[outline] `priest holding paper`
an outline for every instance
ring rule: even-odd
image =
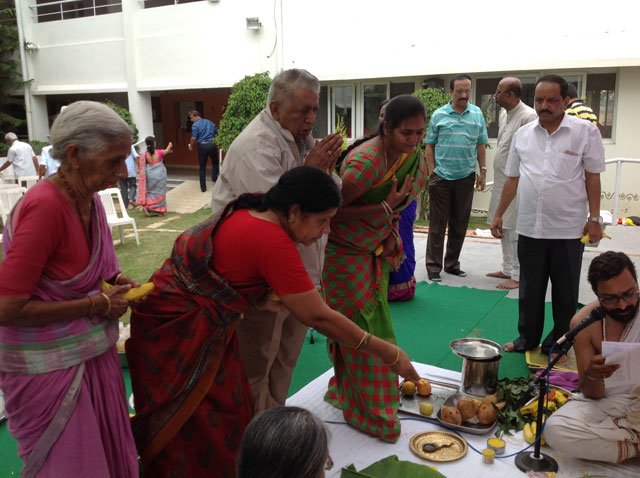
[[[625,253],[608,251],[593,259],[588,272],[588,279],[598,299],[582,308],[571,320],[571,327],[575,326],[588,316],[596,307],[601,307],[606,313],[604,320],[593,323],[577,335],[574,346],[580,379],[579,384],[583,396],[570,401],[548,419],[544,432],[545,438],[551,447],[573,457],[617,463],[640,455],[640,446],[638,438],[640,431],[640,370],[636,364],[635,369],[631,369],[632,358],[639,352],[632,344],[640,345],[639,296],[637,276],[634,264]],[[604,358],[607,349],[626,350],[615,356]]]

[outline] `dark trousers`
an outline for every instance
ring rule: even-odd
[[[137,188],[136,177],[129,178],[123,178],[119,180],[119,185],[125,209],[128,207],[130,201],[136,202],[136,198]]]
[[[206,176],[207,158],[210,158],[212,163],[212,181],[216,181],[218,176],[219,168],[217,149],[217,145],[214,143],[202,143],[197,145],[197,149],[199,165],[199,174],[201,191],[206,191]]]
[[[518,323],[519,337],[514,341],[515,349],[520,352],[534,348],[539,344],[543,333],[545,309],[545,297],[548,281],[551,280],[552,290],[552,305],[554,328],[544,340],[542,344],[542,352],[547,355],[551,347],[569,328],[570,321],[577,310],[581,265],[584,246],[579,239],[535,239],[519,234],[518,241],[518,256],[520,263],[519,306],[519,319]]]
[[[446,252],[444,259],[444,267],[445,271],[460,269],[459,258],[466,234],[469,221],[474,190],[475,172],[467,177],[456,180],[446,180],[433,173],[429,179],[429,230],[426,253],[426,271],[439,273],[443,267],[443,260],[444,240],[447,224],[449,228]]]

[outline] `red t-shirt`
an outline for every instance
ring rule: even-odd
[[[18,221],[12,221],[16,226],[13,231],[13,239],[8,252],[0,264],[0,295],[18,298],[30,298],[41,275],[57,280],[70,279],[84,270],[88,265],[90,258],[90,248],[80,218],[66,197],[51,182],[44,180],[32,187],[22,199],[16,209]]]
[[[315,288],[308,275],[293,241],[279,225],[253,216],[245,209],[236,212],[221,225],[215,235],[213,244],[214,248],[213,261],[217,273],[228,280],[233,285],[239,283],[254,283],[265,280],[278,296],[310,291]]]

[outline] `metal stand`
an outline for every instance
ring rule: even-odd
[[[562,357],[568,353],[569,349],[573,346],[574,340],[568,340],[559,347],[558,353],[548,366],[536,380],[530,389],[538,389],[538,411],[536,428],[536,439],[533,453],[529,451],[519,453],[515,458],[515,464],[521,471],[526,473],[531,471],[538,472],[554,472],[558,471],[558,463],[550,456],[540,452],[541,442],[541,437],[543,429],[543,415],[546,415],[545,401],[546,393],[546,377],[554,366]]]

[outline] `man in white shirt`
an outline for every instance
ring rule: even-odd
[[[5,139],[10,148],[9,149],[6,162],[0,167],[0,171],[6,169],[9,165],[13,166],[16,179],[26,176],[36,176],[39,169],[38,160],[31,147],[28,143],[24,143],[19,141],[15,133],[10,132],[5,135]]]
[[[505,77],[499,82],[494,97],[499,106],[503,108],[500,113],[496,152],[493,161],[493,186],[487,220],[488,224],[492,224],[506,179],[505,171],[509,150],[513,136],[520,127],[537,119],[537,115],[534,109],[525,104],[520,100],[522,92],[522,85],[520,79],[513,77]],[[485,274],[489,277],[507,279],[497,285],[498,289],[513,289],[519,287],[519,276],[520,268],[517,253],[517,246],[518,236],[515,230],[517,217],[516,204],[512,202],[503,214],[503,235],[501,239],[502,253],[502,270]]]
[[[53,145],[49,145],[42,148],[41,155],[45,163],[46,169],[46,175],[49,176],[56,173],[60,165],[60,161],[56,159],[51,156],[51,150],[53,147]]]
[[[535,104],[538,120],[524,126],[517,131],[513,138],[506,169],[507,180],[490,229],[495,237],[503,237],[503,213],[518,193],[518,215],[516,229],[518,236],[518,255],[521,268],[520,273],[518,339],[503,345],[504,350],[523,352],[537,347],[543,335],[546,284],[551,278],[554,328],[542,343],[542,353],[549,353],[552,346],[567,330],[577,307],[581,263],[584,246],[580,241],[583,234],[590,234],[590,242],[598,242],[602,235],[602,219],[599,215],[600,205],[600,173],[605,170],[604,149],[598,128],[593,124],[565,114],[568,85],[564,79],[555,75],[548,75],[537,80],[535,94]]]
[[[276,183],[284,172],[303,164],[318,167],[325,171],[332,171],[341,149],[342,139],[338,134],[331,134],[316,144],[311,134],[318,108],[320,86],[317,78],[305,70],[291,69],[279,73],[272,81],[266,106],[232,143],[221,167],[219,176],[214,186],[211,206],[214,213],[219,212],[231,201],[246,192],[265,192]],[[254,409],[255,413],[280,405],[284,405],[293,371],[308,329],[288,312],[248,311],[236,327],[241,357],[254,397]],[[310,246],[297,245],[303,262],[313,283],[320,289],[327,235]]]

